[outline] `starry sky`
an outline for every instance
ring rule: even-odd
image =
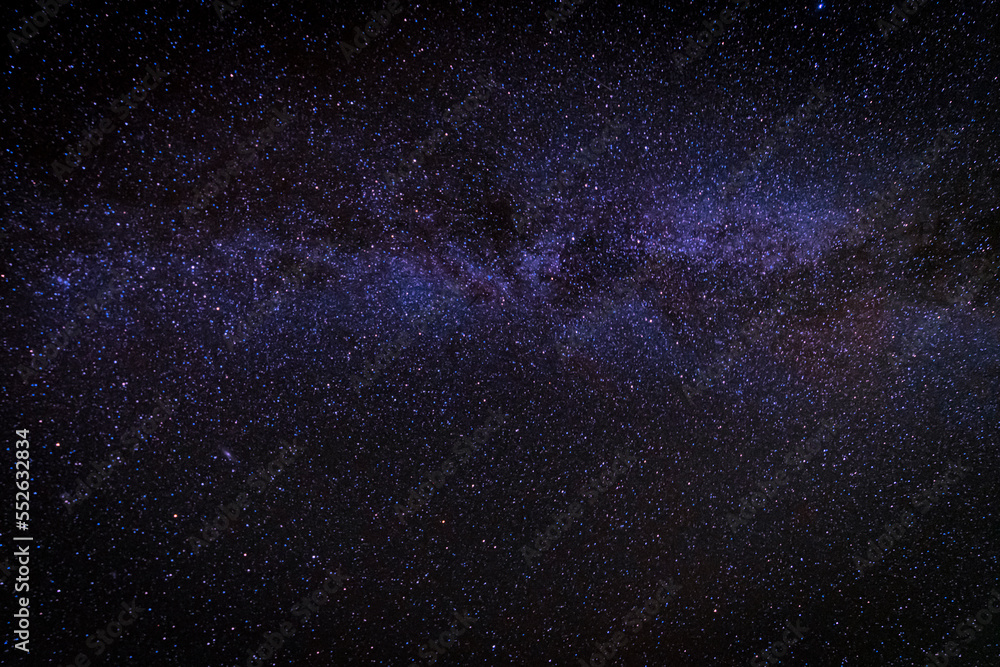
[[[772,664],[834,666],[925,665],[1000,583],[997,470],[1000,262],[998,3],[927,2],[903,13],[887,3],[413,2],[70,2],[28,29],[22,24],[40,5],[6,3],[0,164],[5,447],[8,497],[14,501],[15,428],[29,430],[31,474],[31,654],[16,650],[10,629],[3,664],[171,665],[755,665],[796,621],[809,631]],[[969,667],[1000,662],[1000,623],[984,625],[951,661]],[[2,585],[14,591],[14,517],[0,526]],[[93,642],[131,601],[143,610],[112,644]],[[627,624],[664,582],[676,589],[634,633]],[[598,649],[622,630],[630,640],[605,659]],[[264,640],[282,627],[291,629],[272,653]]]

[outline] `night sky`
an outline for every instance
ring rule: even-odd
[[[807,3],[411,2],[340,2],[18,0],[5,2],[0,141],[4,405],[5,496],[14,505],[17,451],[29,451],[30,520],[0,522],[0,579],[9,596],[3,665],[105,666],[550,665],[998,666],[1000,656],[1000,536],[998,471],[1000,308],[1000,31],[997,2]],[[18,608],[29,609],[30,639],[16,636]],[[25,548],[31,573],[15,588]]]

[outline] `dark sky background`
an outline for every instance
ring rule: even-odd
[[[681,586],[607,665],[748,665],[798,620],[810,629],[779,664],[851,667],[925,664],[998,587],[997,471],[1000,262],[998,3],[927,2],[884,40],[889,3],[580,3],[555,32],[545,15],[559,3],[409,3],[347,63],[340,49],[383,3],[245,1],[221,18],[210,2],[72,2],[16,51],[5,37],[0,114],[5,455],[12,466],[3,487],[14,502],[15,429],[30,430],[31,520],[26,532],[2,522],[2,569],[15,564],[13,534],[31,535],[30,655],[15,649],[11,615],[3,665],[68,665],[82,652],[96,665],[245,665],[264,637],[289,620],[297,630],[262,665],[578,665],[592,656],[667,579]],[[62,181],[51,167],[145,77],[148,64],[168,74]],[[295,116],[200,212],[190,204],[271,118],[275,106]],[[155,408],[158,399],[175,407],[142,434],[133,457],[71,508],[66,499]],[[947,473],[950,460],[968,468],[860,575],[856,559]],[[950,660],[964,667],[1000,664],[1000,635],[994,622]],[[101,656],[85,643],[132,599],[145,610]],[[246,510],[197,554],[188,539],[246,490]],[[422,507],[400,520],[394,508],[450,458],[455,469]],[[577,500],[583,514],[528,565],[520,553]],[[727,8],[732,22],[681,70],[673,56]],[[306,622],[290,610],[335,571],[343,587]],[[385,177],[439,128],[448,134],[394,191]],[[725,518],[780,470],[789,475],[740,528]],[[485,423],[494,409],[510,419],[460,462],[452,445]],[[478,620],[434,663],[427,648],[465,610]],[[636,458],[591,505],[581,495],[621,452]],[[250,481],[294,438],[303,452],[265,485]],[[797,470],[785,462],[826,419],[832,427],[817,453]],[[480,88],[491,77],[489,96],[456,130],[445,116]],[[18,0],[0,11],[5,34],[39,6]],[[571,163],[617,117],[622,127],[599,154]],[[826,95],[794,128],[779,129],[818,89]],[[76,313],[116,280],[122,285],[87,317]],[[891,203],[864,222],[879,194],[891,192]],[[15,610],[14,568],[1,575]],[[544,202],[521,233],[514,220]],[[730,198],[723,191],[741,170],[746,174]],[[956,138],[931,156],[945,130]]]

